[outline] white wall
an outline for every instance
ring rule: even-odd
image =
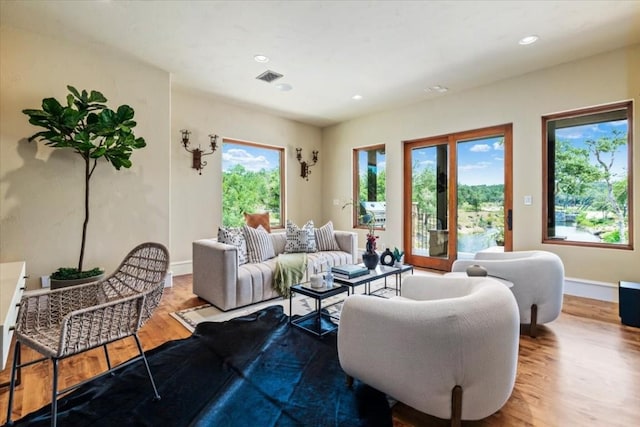
[[[640,162],[639,133],[635,131],[634,166],[634,240],[636,249],[632,251],[548,245],[541,244],[542,228],[542,161],[541,116],[550,113],[630,99],[635,99],[634,123],[637,130],[640,93],[640,45],[628,49],[620,50],[544,70],[461,93],[455,93],[407,107],[364,117],[324,129],[323,144],[326,161],[324,167],[331,165],[332,173],[325,173],[325,183],[323,187],[324,217],[333,218],[338,229],[348,229],[352,226],[349,213],[329,203],[333,199],[351,197],[351,171],[351,152],[354,147],[385,143],[387,150],[387,230],[381,233],[380,242],[387,246],[402,246],[402,141],[468,130],[513,122],[514,231],[514,250],[543,249],[557,253],[564,261],[567,276],[611,284],[624,280],[640,281],[640,232]],[[523,204],[524,195],[533,195],[533,203],[530,207]]]
[[[220,136],[218,143],[224,138],[258,143],[285,148],[285,192],[287,211],[284,219],[290,219],[300,226],[310,219],[320,226],[323,219],[320,197],[323,175],[320,166],[325,161],[321,141],[321,132],[318,128],[229,104],[184,88],[174,86],[172,90],[171,178],[171,233],[174,274],[191,273],[191,245],[194,240],[216,236],[218,227],[222,222],[222,171],[222,157],[220,147],[213,155],[205,157],[207,164],[200,176],[191,166],[191,154],[185,151],[180,142],[180,129],[190,129],[192,143],[206,148],[209,143],[208,135],[213,133]],[[295,147],[302,147],[304,160],[308,158],[313,150],[320,150],[319,164],[313,167],[308,182],[300,177],[300,167],[296,157]]]
[[[127,251],[140,241],[153,240],[169,245],[175,274],[190,272],[191,241],[214,236],[221,221],[221,152],[207,157],[208,164],[201,177],[191,166],[191,158],[179,144],[181,128],[191,129],[193,141],[207,146],[209,132],[224,137],[285,147],[287,216],[299,224],[312,218],[318,225],[332,218],[337,229],[351,229],[350,213],[333,204],[333,200],[351,199],[352,148],[384,143],[387,147],[388,187],[387,231],[382,233],[381,243],[387,246],[402,246],[402,210],[392,208],[402,206],[402,141],[505,123],[514,123],[514,250],[540,248],[558,253],[565,263],[568,276],[597,282],[614,283],[621,279],[640,281],[639,252],[541,245],[541,114],[640,97],[640,46],[593,57],[462,93],[454,93],[415,105],[353,120],[323,130],[231,104],[181,88],[171,87],[170,74],[147,65],[98,50],[3,27],[0,36],[0,262],[26,260],[30,276],[29,288],[37,287],[36,279],[62,265],[77,264],[82,218],[82,164],[77,156],[25,140],[37,130],[20,110],[39,107],[43,97],[65,97],[67,83],[81,88],[102,90],[113,106],[127,103],[136,110],[136,134],[145,138],[149,146],[132,154],[133,168],[117,172],[108,164],[100,164],[92,181],[92,199],[86,265],[100,265],[111,271]],[[635,221],[634,241],[639,246],[640,212],[640,152],[637,133],[634,154]],[[320,159],[308,182],[299,177],[299,165],[295,158],[295,147],[302,147],[306,159],[314,148],[320,150]],[[533,206],[523,206],[523,195],[533,195]]]
[[[67,150],[49,148],[40,143],[30,143],[25,139],[42,129],[29,125],[27,116],[20,112],[27,108],[40,108],[43,97],[54,97],[62,101],[66,97],[68,84],[80,89],[102,91],[112,108],[128,103],[135,111],[136,135],[145,138],[147,147],[132,154],[132,168],[118,171],[104,161],[99,164],[91,181],[91,210],[84,267],[102,266],[111,272],[134,245],[151,239],[169,246],[169,179],[170,79],[168,73],[129,59],[112,55],[100,48],[75,45],[2,26],[0,32],[0,262],[26,260],[29,277],[28,288],[39,287],[39,277],[48,274],[60,266],[76,266],[79,254],[84,207],[84,166],[79,156]]]

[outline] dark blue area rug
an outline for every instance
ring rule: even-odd
[[[147,356],[162,399],[154,402],[150,384],[141,361],[122,369],[113,376],[107,376],[94,380],[59,400],[58,426],[362,426],[392,426],[391,410],[384,394],[356,381],[353,388],[348,388],[338,360],[335,333],[329,334],[321,340],[290,326],[281,306],[273,306],[249,315],[220,323],[208,322],[199,324],[191,337],[166,343],[148,352]],[[16,426],[49,426],[49,405],[15,422]]]

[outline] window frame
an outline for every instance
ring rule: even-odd
[[[370,229],[366,224],[361,223],[359,214],[360,206],[360,201],[359,196],[360,190],[359,157],[359,153],[363,151],[376,151],[381,150],[385,151],[385,163],[386,161],[386,147],[385,143],[368,146],[353,148],[353,181],[352,198],[353,202],[352,219],[353,229]],[[385,225],[374,225],[373,230],[386,230],[386,207],[385,205]],[[386,180],[385,182],[385,203],[386,201]]]
[[[634,233],[633,186],[633,101],[629,100],[603,105],[573,110],[542,116],[542,160],[543,164],[542,199],[542,244],[548,244],[626,250],[633,250],[634,246],[633,237]],[[548,135],[548,128],[549,122],[570,119],[582,120],[586,124],[596,124],[601,122],[595,120],[597,115],[602,115],[617,111],[626,111],[627,129],[627,217],[628,243],[588,242],[555,238],[549,236],[549,229],[552,222],[550,218],[551,203],[555,208],[555,145],[551,151]],[[592,121],[586,120],[590,116],[594,116]],[[549,170],[554,168],[551,176]]]
[[[279,222],[272,222],[273,218],[270,214],[270,225],[271,229],[284,229],[284,224],[286,201],[286,196],[285,192],[286,188],[285,183],[285,149],[284,147],[265,144],[228,138],[223,138],[223,148],[225,143],[258,148],[262,149],[271,150],[278,152],[279,160],[280,191]],[[224,168],[221,168],[221,183],[224,192]],[[224,209],[222,209],[222,221],[224,224]],[[224,208],[224,201],[220,204]],[[220,150],[224,153],[224,149]],[[224,198],[224,194],[221,196]]]

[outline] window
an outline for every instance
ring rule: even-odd
[[[355,201],[354,218],[354,227],[359,228],[373,224],[375,228],[384,229],[386,218],[386,162],[385,149],[384,145],[379,145],[357,149],[354,149],[354,181],[353,200]]]
[[[632,104],[631,101],[551,115],[542,118],[544,140],[543,149],[546,165],[544,192],[544,218],[543,243],[553,243],[628,249],[632,249],[632,196],[631,187],[632,166]]]
[[[222,183],[222,214],[224,226],[240,226],[245,223],[243,213],[269,212],[271,228],[282,228],[284,215],[284,181],[282,173],[284,169],[284,149],[252,143],[224,139],[222,147],[222,170],[223,174]]]

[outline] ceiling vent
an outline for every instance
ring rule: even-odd
[[[284,76],[283,75],[279,73],[269,70],[268,70],[256,77],[256,79],[264,81],[268,83],[272,83],[271,82],[280,78]]]

